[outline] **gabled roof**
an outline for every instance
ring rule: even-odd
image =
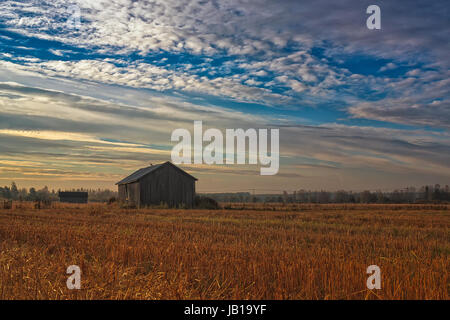
[[[162,166],[162,164],[158,164],[156,165],[152,165],[148,167],[139,169],[127,177],[116,183],[116,185],[130,183],[138,181],[138,180],[149,173],[150,173]]]
[[[150,173],[151,173],[164,166],[165,165],[170,165],[178,170],[184,174],[190,177],[195,180],[197,180],[197,179],[178,167],[172,164],[171,162],[167,161],[167,162],[160,164],[152,165],[148,167],[139,169],[127,177],[116,183],[116,185],[126,184],[135,182],[139,180],[143,177]]]

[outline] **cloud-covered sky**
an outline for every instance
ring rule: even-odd
[[[104,0],[52,1],[1,1],[0,6],[0,184],[9,184],[13,179],[21,186],[48,186],[54,188],[89,187],[113,187],[114,183],[138,168],[170,159],[171,133],[176,127],[192,130],[193,120],[202,120],[206,128],[280,128],[280,172],[275,176],[259,176],[259,166],[225,166],[190,165],[183,167],[199,179],[198,191],[249,191],[256,188],[260,192],[305,189],[389,189],[435,183],[448,184],[450,177],[450,68],[450,22],[449,4],[443,1],[307,1],[235,0],[205,1],[164,0],[158,1]],[[366,7],[376,3],[381,9],[381,30],[369,30],[366,26]],[[79,25],[74,22],[79,11]]]

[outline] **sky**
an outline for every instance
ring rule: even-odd
[[[137,169],[153,164],[171,160],[171,132],[178,127],[193,132],[193,121],[202,120],[204,128],[280,129],[280,168],[275,176],[260,176],[260,165],[222,165],[186,164],[181,167],[198,178],[197,192],[252,192],[263,193],[299,190],[385,190],[436,183],[449,184],[450,176],[450,57],[450,5],[444,1],[384,1],[222,0],[218,1],[178,0],[146,1],[121,0],[35,1],[0,1],[0,185],[9,185],[14,180],[20,187],[79,188],[116,188],[113,184]],[[374,3],[381,9],[381,29],[368,30],[366,8]]]

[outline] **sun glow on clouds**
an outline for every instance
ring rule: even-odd
[[[95,137],[89,135],[77,133],[69,132],[45,131],[40,130],[38,131],[12,130],[8,129],[0,129],[0,134],[9,135],[28,138],[48,140],[60,141],[66,140],[70,141],[85,142],[105,144],[117,146],[138,147],[142,147],[143,145],[129,143],[125,143],[105,141]]]

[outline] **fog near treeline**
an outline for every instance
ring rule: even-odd
[[[421,188],[411,187],[388,192],[376,191],[369,191],[355,192],[342,190],[333,192],[321,190],[321,191],[300,190],[289,193],[285,191],[281,194],[253,194],[249,192],[231,193],[203,193],[200,195],[212,198],[219,202],[267,202],[290,203],[430,203],[434,202],[439,203],[446,202],[450,202],[450,191],[448,185],[442,187],[438,184],[419,187]]]
[[[387,192],[383,191],[367,191],[357,192],[341,190],[339,191],[325,191],[297,190],[299,191],[268,194],[253,194],[249,192],[223,193],[198,193],[198,195],[209,197],[219,202],[254,202],[301,203],[434,203],[450,202],[450,189],[448,185],[442,186],[437,184],[419,187],[407,187],[403,189],[395,190]],[[118,196],[118,192],[107,189],[88,189],[83,188],[68,190],[50,190],[46,186],[40,189],[32,188],[21,188],[13,181],[10,186],[0,187],[0,199],[14,200],[19,201],[37,201],[41,200],[59,201],[58,191],[81,191],[88,192],[88,196],[89,202],[105,202]]]

